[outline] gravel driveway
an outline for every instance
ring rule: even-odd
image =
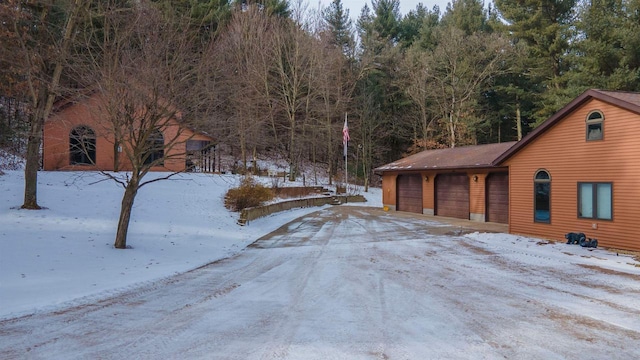
[[[436,222],[424,217],[360,207],[335,206],[309,214],[256,241],[239,255],[93,303],[83,304],[52,313],[41,313],[0,322],[0,359],[414,359],[640,359],[640,270],[632,258],[615,257],[603,250],[588,251],[579,247],[502,234],[474,236],[461,226]]]

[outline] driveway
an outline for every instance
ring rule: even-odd
[[[0,322],[0,358],[7,359],[439,359],[640,359],[640,269],[631,258],[615,257],[603,250],[588,251],[579,247],[508,235],[469,235],[464,223],[453,224],[437,222],[429,218],[362,207],[335,206],[309,214],[264,237],[238,255],[162,281],[138,287],[99,302],[83,304],[52,313],[42,313]]]

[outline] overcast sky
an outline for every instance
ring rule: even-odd
[[[443,13],[447,5],[452,0],[400,0],[400,13],[405,16],[409,11],[414,10],[419,3],[422,3],[427,9],[431,9],[437,4],[440,8],[440,12]],[[342,0],[343,6],[349,10],[350,17],[355,21],[359,16],[362,9],[366,3],[372,9],[371,0]],[[333,0],[319,0],[323,7],[327,7]],[[313,4],[313,0],[309,1]]]

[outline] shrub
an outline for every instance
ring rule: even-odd
[[[242,181],[239,187],[228,190],[225,196],[225,207],[233,211],[239,211],[243,209],[262,205],[265,202],[271,200],[274,196],[272,190],[258,183],[252,177],[245,177]]]

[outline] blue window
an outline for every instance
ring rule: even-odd
[[[549,174],[546,170],[538,170],[534,177],[534,222],[550,223],[550,206],[551,184],[551,178]]]

